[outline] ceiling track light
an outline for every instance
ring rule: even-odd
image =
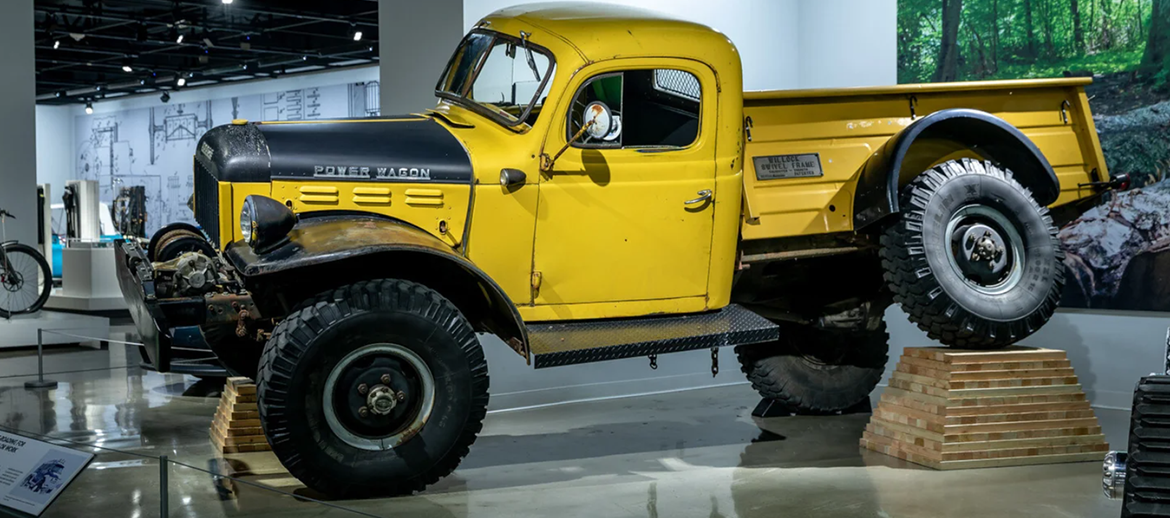
[[[222,3],[226,5],[229,5],[233,3],[233,0],[222,0]]]
[[[186,84],[186,78],[182,77],[179,77],[176,81],[176,86],[181,87],[185,86]]]
[[[350,24],[350,34],[354,42],[355,41],[361,41],[363,34],[361,30],[357,28],[356,23],[352,22]]]
[[[129,58],[125,58],[122,63],[122,70],[127,73],[131,73],[134,71],[132,65],[132,60]]]
[[[87,102],[85,106],[85,113],[88,115],[92,115],[94,112],[93,106],[92,102]]]
[[[58,49],[60,46],[60,40],[55,40],[53,44],[53,49]]]

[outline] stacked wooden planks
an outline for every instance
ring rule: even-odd
[[[228,378],[210,429],[211,441],[219,453],[231,453],[265,451],[271,450],[261,427],[257,405],[256,387],[250,379],[241,377]]]
[[[1064,351],[1015,346],[998,350],[973,350],[934,348],[906,348],[860,442],[862,447],[936,469],[957,469],[1102,460],[1109,447]]]

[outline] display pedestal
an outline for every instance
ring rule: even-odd
[[[49,309],[89,312],[96,312],[128,309],[117,281],[115,265],[115,251],[111,243],[72,242],[62,250],[62,288],[53,290],[45,306]]]
[[[216,414],[213,420],[210,432],[212,442],[218,453],[229,453],[270,451],[271,448],[262,430],[256,400],[256,387],[249,378],[234,377],[227,379]]]
[[[860,442],[862,447],[918,464],[941,470],[1090,461],[1100,462],[1109,448],[1097,419],[1063,351],[1015,346],[1004,349],[987,351],[935,348],[906,348]]]

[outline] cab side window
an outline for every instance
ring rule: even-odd
[[[584,119],[587,106],[594,102],[603,102],[613,114],[609,129],[602,138],[594,138],[586,133],[573,145],[585,148],[682,148],[690,145],[698,138],[701,96],[701,87],[698,78],[689,72],[671,69],[646,69],[602,74],[587,81],[577,93],[571,106],[566,138],[571,139],[588,121]]]

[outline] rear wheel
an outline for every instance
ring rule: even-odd
[[[49,267],[43,255],[31,247],[18,243],[8,243],[3,245],[3,254],[0,258],[0,317],[7,318],[13,315],[32,313],[40,310],[49,298],[52,288],[52,279]]]
[[[887,284],[912,322],[945,345],[968,348],[998,348],[1013,344],[1043,326],[1055,311],[1064,283],[1063,255],[1051,217],[1013,177],[1011,173],[989,163],[965,159],[943,163],[921,175],[903,190],[901,220],[888,228],[881,239],[881,256]]]
[[[387,496],[415,492],[449,474],[468,452],[482,426],[488,400],[488,376],[485,358],[471,326],[453,305],[437,293],[419,284],[398,280],[360,282],[324,294],[305,303],[279,324],[264,349],[257,381],[262,425],[276,455],[290,472],[310,488],[334,497]]]
[[[775,400],[793,409],[812,412],[831,412],[845,410],[865,400],[881,380],[888,358],[888,335],[884,322],[879,321],[875,329],[848,330],[822,329],[805,326],[790,325],[781,328],[781,339],[777,342],[736,347],[736,351],[743,371],[752,385],[763,397]]]

